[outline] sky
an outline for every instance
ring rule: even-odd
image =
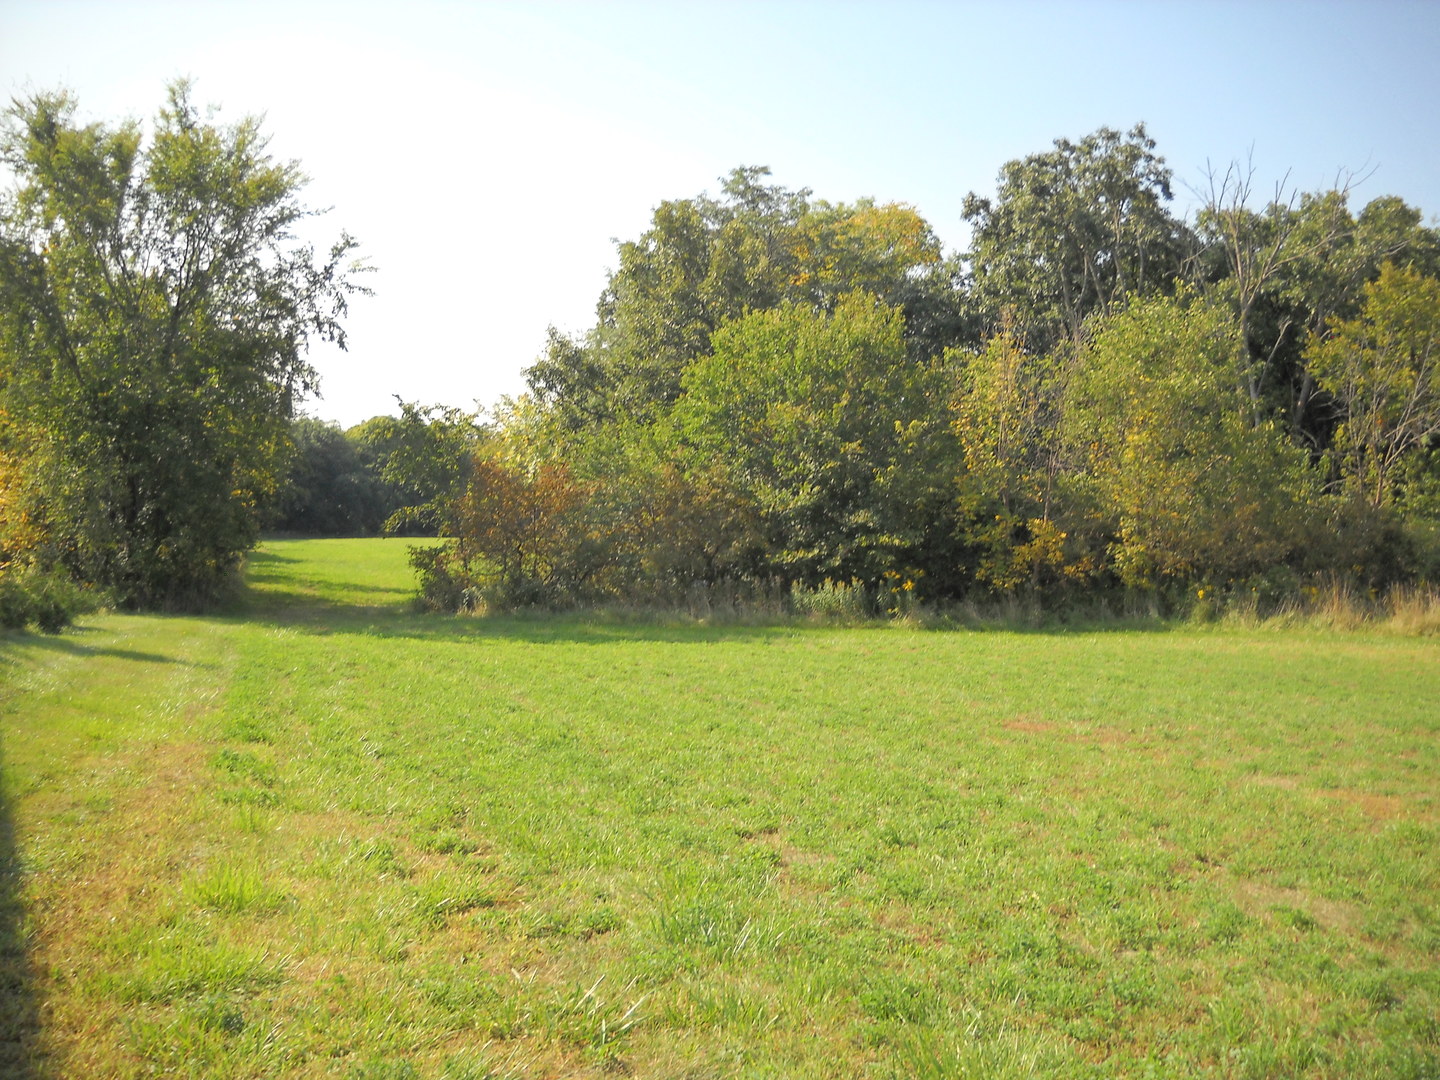
[[[275,158],[298,161],[310,179],[303,201],[326,212],[305,225],[321,249],[344,230],[359,239],[375,295],[354,301],[347,322],[348,352],[321,345],[311,351],[323,393],[305,411],[346,426],[396,410],[396,400],[476,409],[524,391],[523,370],[541,353],[550,324],[569,334],[588,330],[619,241],[639,237],[660,201],[719,191],[719,180],[739,165],[769,165],[775,182],[836,202],[868,197],[916,207],[951,251],[963,251],[968,236],[960,209],[966,193],[992,194],[1001,165],[1105,126],[1126,130],[1143,121],[1175,175],[1176,213],[1189,213],[1209,174],[1236,162],[1254,169],[1256,193],[1321,189],[1354,177],[1353,209],[1380,195],[1399,195],[1435,222],[1440,202],[1440,2],[1179,2],[800,2],[364,2],[0,0],[0,91],[6,99],[63,86],[73,92],[87,121],[153,117],[170,80],[193,77],[195,101],[220,106],[220,121],[261,114]]]

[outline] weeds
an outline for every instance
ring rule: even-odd
[[[728,592],[714,596],[704,589],[692,590],[684,601],[671,605],[608,602],[570,609],[570,616],[600,625],[739,626],[891,626],[928,630],[1029,631],[1126,627],[1165,629],[1177,625],[1219,624],[1248,629],[1351,631],[1377,630],[1390,634],[1419,637],[1440,634],[1440,591],[1432,586],[1399,586],[1373,597],[1344,582],[1329,581],[1280,595],[1263,596],[1247,588],[1226,590],[1201,588],[1190,596],[1135,590],[1054,604],[1039,596],[1017,592],[931,605],[907,599],[886,609],[860,584],[827,582],[811,589],[796,584],[784,600]],[[505,621],[544,622],[555,619],[554,612],[522,612],[503,615]]]

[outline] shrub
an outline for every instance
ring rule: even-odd
[[[45,633],[58,633],[78,615],[96,606],[94,598],[60,573],[43,571],[33,567],[0,566],[0,627],[13,630],[23,629],[32,624]]]
[[[435,612],[451,613],[474,608],[477,592],[463,566],[455,566],[451,551],[444,545],[431,547],[412,547],[408,548],[410,565],[416,569],[419,580],[418,604],[424,609]]]

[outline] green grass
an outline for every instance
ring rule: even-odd
[[[0,932],[10,1056],[33,1076],[538,1077],[628,1075],[663,1077],[1432,1077],[1440,1073],[1440,641],[1369,634],[1203,627],[1056,634],[415,616],[403,540],[268,543],[251,561],[252,593],[244,609],[219,618],[94,617],[58,640],[21,634],[0,642],[6,844]]]

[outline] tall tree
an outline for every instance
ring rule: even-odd
[[[597,308],[597,326],[581,340],[552,333],[544,355],[526,372],[532,394],[554,412],[561,429],[577,430],[613,419],[654,419],[680,395],[683,373],[693,361],[710,353],[713,335],[724,322],[786,303],[803,303],[818,311],[831,311],[842,295],[863,290],[904,311],[906,347],[918,361],[936,358],[964,327],[954,267],[942,261],[940,244],[927,223],[911,207],[863,200],[853,205],[811,202],[808,188],[795,191],[765,183],[769,169],[751,166],[732,171],[719,195],[663,202],[654,213],[650,227],[639,239],[619,245],[619,263]]]
[[[1328,444],[1337,417],[1322,394],[1317,400],[1315,382],[1301,355],[1313,337],[1324,334],[1331,319],[1354,319],[1360,308],[1363,286],[1377,277],[1383,262],[1415,267],[1432,274],[1440,270],[1440,234],[1422,225],[1420,212],[1394,197],[1375,198],[1356,216],[1349,211],[1350,183],[1345,181],[1326,191],[1287,194],[1281,185],[1262,211],[1249,208],[1252,169],[1232,165],[1222,180],[1212,176],[1197,226],[1217,272],[1207,286],[1231,305],[1240,326],[1235,363],[1237,384],[1245,388],[1254,420],[1277,413],[1287,416],[1293,437],[1316,452]]]
[[[1276,187],[1273,197],[1260,212],[1251,208],[1255,170],[1252,163],[1231,162],[1222,176],[1212,171],[1198,218],[1199,235],[1220,258],[1219,290],[1228,298],[1235,312],[1239,329],[1235,360],[1237,385],[1246,393],[1255,423],[1262,417],[1266,349],[1251,350],[1252,315],[1260,299],[1286,269],[1304,261],[1319,261],[1342,243],[1354,226],[1347,209],[1349,181],[1322,195],[1287,193],[1283,182]]]
[[[40,93],[10,108],[0,137],[0,156],[17,179],[0,210],[0,442],[21,463],[25,504],[46,534],[45,552],[83,580],[112,588],[123,603],[139,606],[194,604],[213,596],[256,537],[256,504],[276,483],[293,401],[316,385],[304,351],[314,337],[345,344],[341,320],[355,285],[352,240],[345,235],[321,258],[290,231],[308,212],[298,199],[304,179],[296,164],[273,161],[254,117],[223,127],[201,116],[182,81],[172,85],[147,141],[139,124],[80,124],[74,100],[65,94]]]
[[[422,406],[397,399],[401,409],[398,417],[375,417],[353,431],[363,456],[371,459],[382,480],[403,504],[382,524],[386,533],[444,534],[453,518],[455,504],[466,490],[475,454],[487,429],[479,415],[448,406]]]
[[[1076,142],[1058,138],[1053,150],[1004,164],[994,199],[967,194],[963,211],[973,230],[969,261],[976,301],[997,328],[1005,312],[1032,349],[1044,353],[1060,340],[1081,341],[1086,317],[1108,312],[1128,294],[1168,288],[1183,271],[1191,246],[1186,228],[1165,209],[1172,198],[1171,173],[1141,123],[1124,134],[1104,127]]]
[[[333,424],[303,414],[291,422],[289,440],[292,445],[289,464],[274,503],[266,510],[265,528],[316,536],[352,536],[375,535],[400,504],[393,489],[382,480],[379,469],[367,463],[362,456],[359,441]]]
[[[1088,459],[1088,473],[1115,522],[1117,569],[1127,583],[1243,578],[1289,558],[1302,541],[1307,500],[1313,491],[1304,457],[1272,423],[1253,424],[1246,392],[1233,381],[1233,366],[1238,330],[1228,309],[1184,294],[1141,302],[1105,322],[1083,354],[1071,388],[1066,417],[1067,436]]]
[[[953,358],[959,381],[951,408],[953,429],[963,455],[955,500],[970,547],[978,549],[974,577],[995,589],[1040,588],[1085,575],[1098,565],[1087,551],[1074,551],[1079,543],[1066,497],[1067,449],[1061,432],[1069,363],[1028,351],[1015,333],[1003,328],[979,354]]]

